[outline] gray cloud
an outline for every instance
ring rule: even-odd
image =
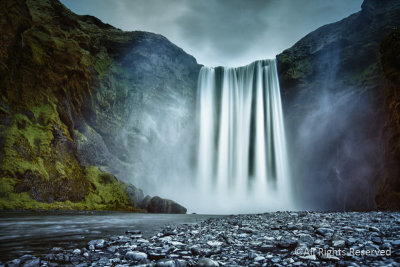
[[[120,0],[116,1],[104,0],[60,0],[66,6],[76,13],[93,15],[108,23],[124,30],[141,30],[155,32],[163,35],[192,55],[201,63],[210,66],[222,65],[235,66],[247,64],[257,59],[271,58],[293,44],[308,33],[325,24],[334,22],[360,10],[362,0],[209,0]]]

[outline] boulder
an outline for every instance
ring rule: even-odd
[[[142,190],[132,185],[130,185],[126,188],[126,192],[134,207],[140,207],[142,202],[144,198],[144,195]]]
[[[164,199],[157,196],[156,196],[152,198],[151,199],[148,204],[147,207],[148,212],[153,213],[165,213],[182,214],[186,214],[187,210],[186,208],[177,203],[173,201],[168,199]]]

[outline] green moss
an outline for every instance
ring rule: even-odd
[[[27,38],[29,39],[25,39],[25,41],[28,45],[30,47],[33,59],[36,63],[41,64],[43,63],[43,55],[44,51],[39,42],[38,42],[32,38]]]
[[[99,73],[99,78],[102,79],[106,74],[110,68],[112,64],[112,60],[108,57],[104,56],[100,56],[96,61],[94,65],[95,70]]]
[[[12,178],[0,178],[0,210],[114,210],[138,212],[142,212],[145,210],[136,209],[132,207],[129,199],[126,193],[126,189],[127,185],[118,181],[113,175],[102,172],[96,167],[91,166],[85,169],[86,176],[93,184],[90,191],[83,201],[77,202],[72,202],[68,200],[63,202],[57,201],[51,203],[35,201],[30,196],[29,192],[15,193],[14,188],[16,184],[16,180]]]
[[[106,173],[100,171],[98,167],[93,166],[85,168],[85,171],[87,178],[93,185],[91,191],[85,200],[87,205],[105,205],[119,207],[117,206],[123,207],[130,206],[130,201],[126,193],[126,185],[118,181],[113,175]]]
[[[74,132],[75,138],[78,143],[87,142],[88,140],[86,136],[79,131],[74,129]]]
[[[11,193],[13,192],[15,184],[16,184],[15,179],[9,178],[0,178],[0,198],[8,198]]]

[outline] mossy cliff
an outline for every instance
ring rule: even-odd
[[[393,66],[399,62],[394,49],[388,52],[385,48],[380,49],[382,42],[388,46],[386,37],[394,29],[400,27],[400,2],[387,0],[364,0],[361,11],[338,22],[326,25],[307,35],[293,46],[277,56],[279,73],[287,125],[287,132],[293,149],[292,158],[295,190],[304,203],[310,206],[341,210],[352,209],[399,208],[399,201],[390,192],[398,191],[399,175],[398,168],[400,164],[397,137],[400,132],[395,122],[399,87],[398,74]]]
[[[0,209],[76,209],[139,210],[139,203],[133,203],[127,192],[128,184],[121,182],[104,170],[112,172],[125,164],[112,140],[130,116],[132,107],[140,109],[143,97],[148,103],[160,88],[160,84],[174,83],[182,79],[182,85],[176,90],[191,95],[199,66],[193,58],[161,36],[143,32],[124,32],[89,16],[77,16],[57,1],[47,0],[13,0],[0,2],[0,93]],[[150,80],[150,74],[157,76]],[[173,77],[166,78],[166,73]]]

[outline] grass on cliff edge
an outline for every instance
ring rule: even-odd
[[[111,174],[102,172],[95,166],[85,167],[86,178],[90,181],[91,185],[90,191],[83,201],[79,202],[72,202],[68,200],[64,202],[53,202],[51,203],[39,202],[31,198],[29,192],[16,193],[13,189],[16,184],[16,179],[6,177],[0,178],[0,210],[107,210],[120,211],[143,212],[145,211],[133,207],[126,193],[126,189],[127,185],[119,181]]]

